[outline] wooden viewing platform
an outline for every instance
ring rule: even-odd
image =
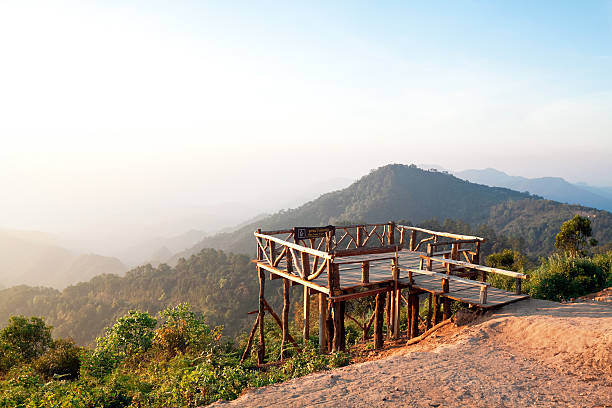
[[[408,338],[419,336],[420,295],[427,295],[428,314],[425,320],[426,329],[451,316],[451,301],[461,302],[477,308],[486,309],[529,298],[521,293],[521,282],[528,277],[524,274],[480,265],[480,248],[483,238],[435,231],[390,223],[342,226],[304,227],[273,231],[258,231],[254,233],[257,245],[256,263],[260,287],[257,317],[250,335],[243,359],[248,355],[256,332],[259,327],[258,361],[263,364],[265,353],[264,327],[262,323],[267,310],[283,330],[282,355],[290,342],[297,345],[289,333],[289,295],[291,286],[299,285],[303,286],[304,338],[309,338],[310,296],[318,294],[319,318],[319,344],[322,351],[345,350],[344,319],[348,317],[362,327],[365,339],[374,324],[374,347],[378,348],[383,346],[383,325],[386,314],[387,337],[398,338],[400,334],[399,325],[400,309],[405,302],[408,319]],[[345,301],[368,296],[375,296],[375,310],[368,322],[362,324],[345,312]],[[283,279],[283,309],[281,318],[276,314],[264,298],[266,271],[271,279]],[[491,287],[486,278],[492,273],[516,279],[516,292],[512,293]]]

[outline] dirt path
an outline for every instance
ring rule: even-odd
[[[213,406],[252,407],[345,407],[413,406],[418,407],[498,407],[531,406],[612,407],[612,305],[589,303],[563,304],[534,300],[528,300],[511,305],[466,326],[457,328],[449,326],[433,337],[419,344],[396,350],[394,355],[379,360],[356,364],[332,371],[317,373],[280,384],[251,390],[234,402],[219,402]]]

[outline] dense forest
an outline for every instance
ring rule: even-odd
[[[11,314],[44,316],[47,323],[53,326],[55,335],[73,338],[78,345],[92,344],[108,325],[132,309],[145,310],[154,314],[168,306],[187,301],[197,310],[205,315],[208,323],[212,325],[225,325],[225,335],[233,337],[247,326],[247,313],[257,308],[257,281],[253,266],[247,256],[228,254],[210,248],[186,259],[181,259],[174,268],[163,264],[156,268],[149,265],[141,266],[130,271],[123,277],[108,274],[95,277],[89,281],[70,286],[61,291],[55,289],[42,287],[17,286],[0,291],[0,322],[5,322]],[[272,294],[278,281],[268,284]],[[274,296],[269,300],[274,301]]]
[[[545,256],[553,247],[554,234],[565,220],[577,213],[588,217],[592,220],[594,237],[603,243],[612,241],[612,213],[579,206],[559,203],[528,194],[507,189],[471,183],[443,172],[423,170],[414,166],[394,164],[378,168],[345,189],[325,194],[320,197],[297,208],[283,211],[229,233],[225,233],[206,238],[192,248],[175,255],[171,262],[210,247],[238,253],[253,254],[255,248],[252,234],[257,228],[276,229],[304,225],[324,225],[348,222],[386,222],[392,220],[408,220],[414,225],[421,225],[431,219],[443,220],[448,219],[459,220],[472,231],[477,231],[483,225],[489,226],[497,234],[506,236],[516,241],[523,240],[523,250],[531,257]],[[462,230],[449,229],[456,233],[467,232]]]

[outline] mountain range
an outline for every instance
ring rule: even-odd
[[[105,273],[123,274],[127,269],[118,258],[91,254],[75,253],[55,244],[53,237],[48,234],[32,231],[18,231],[0,230],[0,285],[6,287],[21,284],[26,284],[36,286],[48,286],[56,288],[63,288],[75,282],[86,281],[97,275]]]
[[[280,212],[245,226],[233,232],[208,236],[192,247],[173,256],[169,261],[174,264],[180,257],[188,257],[205,248],[214,248],[239,253],[252,255],[255,251],[253,233],[257,228],[268,229],[288,228],[301,225],[323,225],[347,222],[386,222],[392,220],[406,220],[416,225],[432,219],[442,220],[447,219],[459,220],[473,226],[485,224],[492,227],[495,232],[523,240],[525,253],[532,256],[543,255],[553,250],[554,238],[562,223],[577,213],[592,219],[594,235],[601,243],[612,241],[612,213],[578,205],[563,204],[524,192],[472,183],[449,174],[432,169],[424,170],[414,165],[393,164],[378,168],[344,189],[326,194],[297,208]]]
[[[608,211],[612,211],[612,187],[597,187],[591,186],[585,183],[573,184],[560,177],[527,178],[519,176],[512,176],[498,170],[492,168],[480,169],[482,170],[472,169],[452,173],[457,177],[472,182],[490,186],[503,187],[518,191],[523,191],[538,195],[548,199],[564,203],[577,204]]]

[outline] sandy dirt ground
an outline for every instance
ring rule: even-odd
[[[388,350],[384,358],[351,365],[336,370],[317,373],[280,384],[249,390],[237,400],[230,402],[218,402],[212,406],[236,407],[393,407],[612,407],[612,304],[592,302],[561,304],[531,299],[510,305],[480,317],[465,326],[448,325],[425,340],[415,345]]]

